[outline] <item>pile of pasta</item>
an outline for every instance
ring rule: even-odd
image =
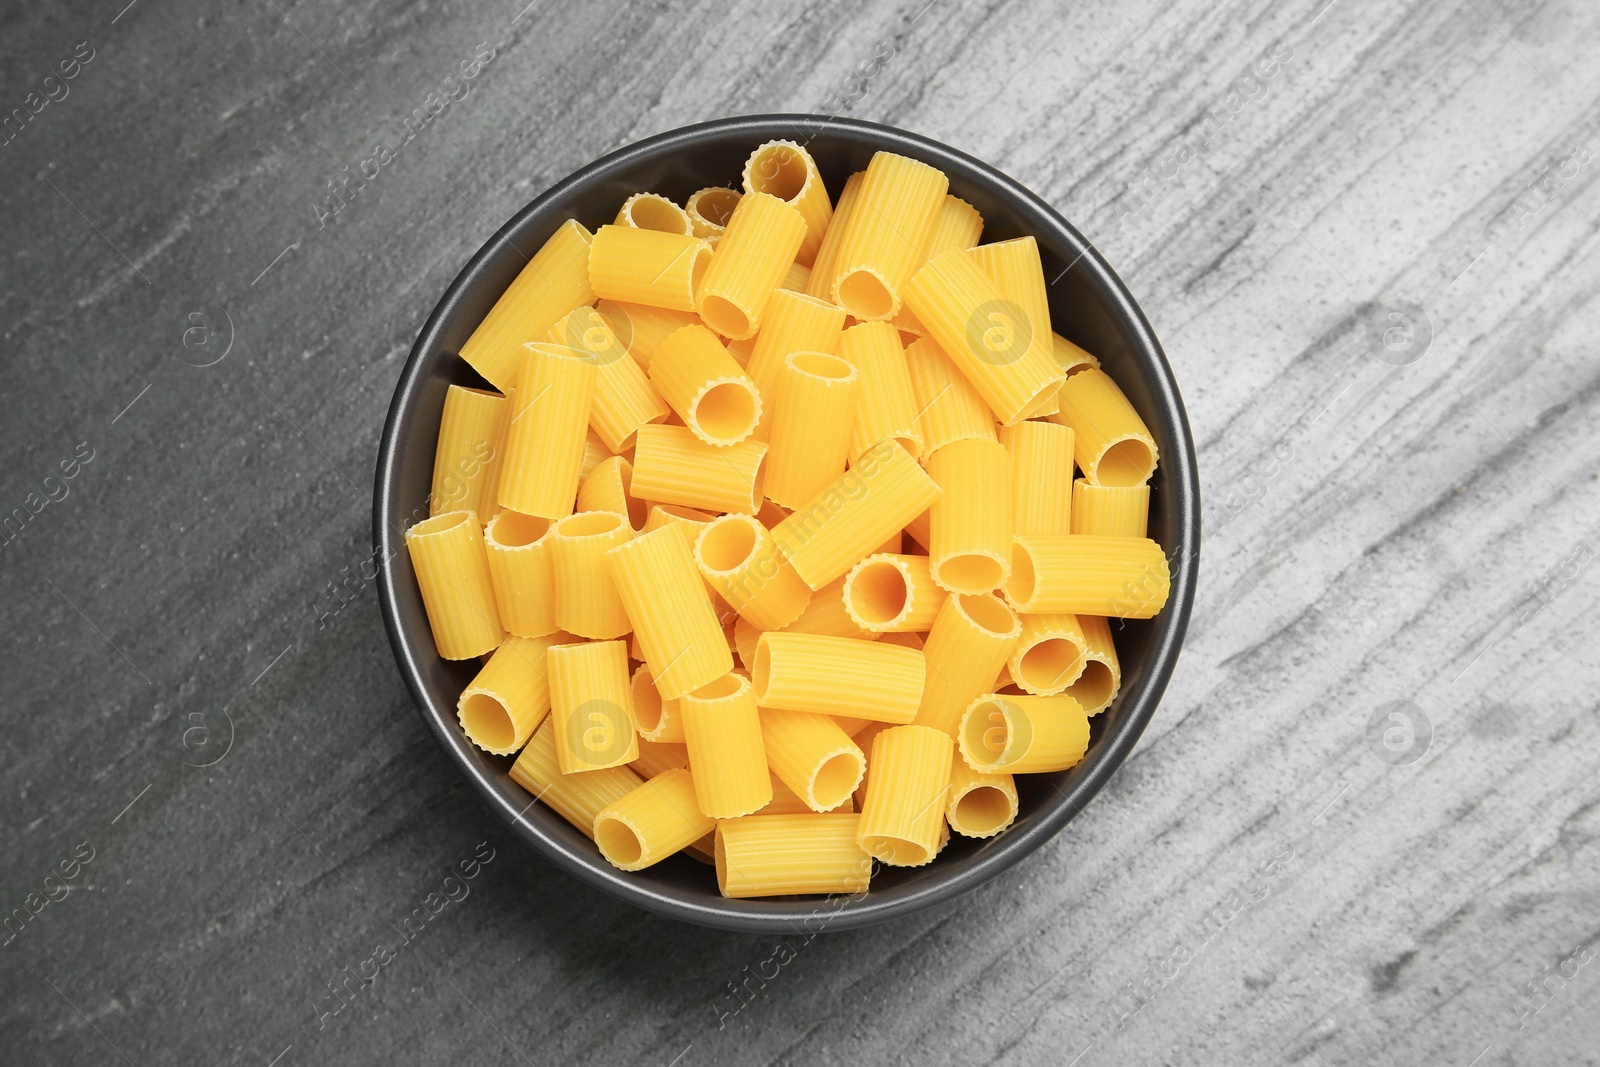
[[[986,839],[1007,830],[1019,813],[1015,775],[1065,771],[1085,756],[1091,719],[1115,698],[1120,672],[1108,618],[1151,618],[1168,598],[1168,561],[1146,530],[1155,440],[1096,358],[1052,331],[1039,250],[1033,237],[979,244],[983,220],[931,165],[881,151],[831,199],[813,160],[800,144],[777,140],[754,149],[737,188],[702,188],[682,205],[650,192],[635,194],[596,232],[567,220],[536,253],[459,352],[493,389],[449,388],[439,432],[430,516],[407,531],[407,544],[440,657],[485,660],[458,700],[460,728],[484,752],[515,757],[509,777],[585,833],[616,868],[639,871],[682,851],[713,864],[725,897],[863,892],[875,867],[927,865],[954,834]]]

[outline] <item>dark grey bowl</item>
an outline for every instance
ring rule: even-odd
[[[1192,439],[1171,369],[1143,314],[1119,278],[1083,237],[1044,202],[997,169],[917,134],[862,121],[794,116],[762,116],[714,121],[662,134],[610,153],[535,198],[480,249],[449,288],[423,328],[401,375],[383,433],[376,474],[374,525],[381,607],[398,665],[429,729],[484,801],[534,849],[590,886],[669,917],[736,931],[788,933],[810,917],[810,927],[843,931],[906,915],[970,890],[1025,857],[1061,830],[1090,800],[1126,758],[1157,707],[1178,655],[1190,612],[1198,565],[1200,505]],[[736,183],[751,149],[773,138],[805,143],[835,197],[849,174],[865,167],[874,151],[888,150],[925,161],[949,175],[951,192],[973,204],[985,218],[984,241],[1035,235],[1050,287],[1051,315],[1057,331],[1097,355],[1151,428],[1161,453],[1151,501],[1150,532],[1172,560],[1172,591],[1166,608],[1154,621],[1129,623],[1116,634],[1124,677],[1115,705],[1094,719],[1091,746],[1082,764],[1065,773],[1018,778],[1022,813],[1011,830],[989,841],[954,838],[933,864],[917,869],[882,868],[865,895],[850,899],[727,900],[719,896],[712,869],[681,855],[637,874],[617,871],[605,862],[588,839],[506,777],[511,759],[485,755],[464,740],[454,712],[457,697],[478,669],[475,662],[446,662],[437,657],[403,538],[404,529],[426,515],[434,446],[448,384],[484,384],[455,353],[532,254],[561,222],[572,216],[591,228],[611,221],[624,198],[637,191],[657,191],[679,201],[703,186]]]

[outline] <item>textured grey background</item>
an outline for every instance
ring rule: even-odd
[[[0,1060],[19,1063],[1060,1063],[1600,1063],[1600,828],[1594,554],[1600,547],[1597,201],[1600,12],[1586,3],[1071,2],[750,5],[401,2],[99,0],[77,5],[9,4],[0,36],[0,107],[27,115],[0,153],[4,198],[0,512],[39,510],[0,550],[3,910],[62,893],[0,947]],[[1190,408],[1207,496],[1204,571],[1189,642],[1162,709],[1124,771],[1057,842],[979,891],[922,916],[854,934],[755,939],[679,926],[587,893],[516,844],[464,789],[415,716],[394,669],[370,586],[337,615],[330,589],[369,552],[370,483],[378,432],[404,355],[437,296],[481,241],[538,191],[599,154],[654,132],[725,114],[821,109],[903,125],[990,160],[1059,206],[1121,271],[1164,340]],[[328,185],[482,45],[495,58],[338,216],[318,224]],[[337,1016],[329,984],[355,971],[482,841],[495,857]],[[94,54],[36,115],[51,73],[83,41]]]

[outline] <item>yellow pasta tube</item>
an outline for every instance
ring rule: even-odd
[[[843,310],[816,298],[786,290],[778,290],[770,299],[747,366],[747,372],[757,385],[763,399],[762,423],[757,433],[764,436],[770,425],[776,394],[777,382],[787,356],[795,351],[812,351],[834,354],[839,351],[845,314]]]
[[[690,236],[624,226],[601,226],[593,237],[588,264],[589,279],[594,295],[606,299],[688,312],[695,310],[694,294],[710,263],[713,249],[705,240]]]
[[[863,849],[875,858],[891,866],[921,866],[931,861],[939,849],[954,755],[951,738],[938,730],[914,724],[885,729],[873,739],[871,758],[873,774],[869,777],[858,829],[858,839]]]
[[[524,343],[541,339],[554,323],[573,308],[594,302],[595,293],[590,285],[588,268],[592,238],[588,230],[572,219],[562,224],[526,265],[462,347],[460,355],[500,392],[509,392],[517,383]]]
[[[454,660],[475,658],[497,648],[503,638],[482,532],[473,513],[460,510],[431,517],[412,526],[406,533],[406,541],[438,653],[442,658]]]
[[[459,697],[457,707],[458,719],[468,740],[481,749],[495,755],[509,755],[521,750],[550,709],[550,696],[546,673],[546,655],[548,647],[568,638],[552,635],[538,638],[507,637]]]
[[[1016,534],[1062,534],[1072,532],[1073,431],[1069,427],[1050,422],[1028,420],[1002,429],[999,437],[1009,456],[1013,507],[1013,529]]]
[[[1077,465],[1089,481],[1098,485],[1133,486],[1147,482],[1156,467],[1157,449],[1153,438],[1142,420],[1113,380],[1098,368],[1087,368],[1071,375],[1061,389],[1061,413],[1055,417],[1074,428]]]
[[[688,537],[682,524],[674,524],[640,536],[611,550],[607,557],[615,584],[662,698],[675,700],[732,670],[732,658],[711,601],[709,591],[694,562]]]
[[[922,455],[928,456],[954,441],[979,439],[995,440],[995,419],[985,402],[934,340],[922,337],[905,348],[906,363],[917,405],[917,423],[922,439]]]
[[[1126,618],[1150,618],[1157,614],[1166,602],[1170,587],[1168,564],[1160,545],[1147,538],[1113,537],[1071,534],[1017,536],[1014,540],[1011,574],[1006,583],[1006,597],[1017,610],[1032,613],[1060,612]]]
[[[830,811],[849,801],[865,770],[865,756],[838,723],[828,716],[766,707],[759,714],[769,770],[801,797],[812,810],[820,812]]]
[[[507,398],[495,393],[451,385],[446,392],[436,448],[431,490],[428,501],[430,516],[452,511],[472,511],[486,522],[499,508],[494,496],[506,422]]]
[[[1066,694],[1074,698],[1088,715],[1092,716],[1107,709],[1120,689],[1120,665],[1111,634],[1108,620],[1104,617],[1080,615],[1078,619],[1083,637],[1085,654],[1083,670],[1076,680],[1067,687]]]
[[[855,365],[843,358],[819,352],[802,351],[789,354],[778,376],[764,494],[780,506],[793,508],[807,502],[842,475],[846,467],[860,381]]]
[[[780,288],[803,294],[808,286],[811,272],[809,268],[796,262],[791,264],[780,284]]]
[[[755,385],[713,333],[703,325],[689,325],[673,333],[662,344],[651,361],[650,381],[693,433],[707,444],[721,446],[735,445],[748,438],[761,418],[762,399]]]
[[[982,216],[973,206],[952,195],[946,195],[922,246],[922,261],[926,260],[948,249],[970,249],[977,245],[983,226]]]
[[[1085,667],[1086,641],[1077,615],[1064,613],[1051,614],[1031,614],[1021,616],[1022,632],[1008,662],[1010,675],[1016,685],[1032,695],[1053,695],[1066,691],[1081,675]]]
[[[771,780],[763,742],[761,720],[750,680],[738,673],[728,673],[682,697],[680,704],[699,811],[715,819],[734,818],[756,811],[772,799]]]
[[[689,765],[687,746],[682,743],[654,742],[639,738],[639,757],[630,763],[629,767],[646,780],[672,768],[688,769]]]
[[[930,557],[933,579],[952,592],[977,594],[997,590],[1009,576],[1013,518],[1009,461],[1006,449],[994,440],[966,440],[951,443],[931,455],[927,471],[944,491],[930,506]]]
[[[690,217],[685,211],[666,197],[653,193],[635,193],[625,201],[614,220],[615,224],[682,235],[703,236],[694,232]]]
[[[603,857],[614,866],[627,871],[644,869],[680,851],[715,829],[715,820],[702,815],[695,806],[694,778],[689,770],[673,769],[657,775],[600,811],[595,818],[593,837]]]
[[[595,641],[551,646],[545,654],[558,761],[562,774],[619,766],[638,758],[638,740],[633,718],[626,643],[621,641]]]
[[[1119,537],[1144,538],[1147,534],[1150,488],[1148,483],[1131,486],[1102,486],[1080,478],[1074,483],[1071,533]]]
[[[859,171],[851,175],[842,189],[834,211],[834,217],[824,234],[815,259],[811,264],[811,273],[807,281],[806,294],[832,305],[834,266],[845,229],[858,197],[865,171]]]
[[[559,766],[554,725],[547,719],[536,731],[509,771],[510,778],[592,839],[595,819],[599,812],[640,785],[643,780],[627,766],[564,774]]]
[[[844,604],[843,595],[845,577],[840,577],[812,593],[806,608],[795,620],[783,629],[788,632],[873,640],[881,635],[861,627]],[[750,637],[751,649],[753,654],[755,637]]]
[[[851,619],[864,630],[883,633],[930,630],[949,594],[932,579],[929,557],[887,553],[878,553],[866,557],[846,574],[842,592],[842,602]]]
[[[916,714],[925,681],[925,656],[914,649],[849,638],[778,631],[763,633],[758,640],[752,676],[756,701],[763,707],[902,723],[909,723]]]
[[[1097,358],[1058,333],[1052,333],[1051,344],[1053,357],[1064,372],[1070,375],[1086,368],[1100,369],[1101,364]]]
[[[849,436],[849,454],[852,460],[880,441],[894,439],[916,458],[922,455],[923,442],[918,423],[918,404],[899,331],[892,324],[873,322],[852,326],[840,336],[839,355],[856,367],[860,375],[854,419]]]
[[[715,857],[719,890],[725,898],[739,898],[809,894],[865,894],[871,874],[871,857],[856,843],[860,815],[850,813],[755,815],[717,823]]]
[[[915,159],[879,151],[870,161],[855,204],[846,222],[832,273],[830,298],[852,315],[864,321],[892,319],[901,307],[902,295],[914,272],[922,265],[921,247],[948,193],[948,180],[942,172]],[[920,320],[927,322],[920,309],[912,307]]]
[[[750,515],[732,513],[714,519],[700,529],[694,545],[694,557],[702,575],[741,617],[760,629],[779,629],[796,621],[814,595],[779,552],[771,533]]]
[[[500,477],[499,501],[502,506],[533,516],[556,519],[572,512],[585,454],[586,433],[594,388],[596,367],[570,348],[533,342],[526,345],[518,385],[512,397],[512,415],[507,434],[506,454]]]
[[[951,830],[964,836],[979,838],[992,837],[1009,827],[1014,821],[1018,812],[1018,798],[1013,776],[1009,773],[986,774],[973,771],[962,757],[952,760],[950,788],[945,815]]]
[[[695,313],[601,299],[595,307],[641,370],[648,372],[653,355],[667,336],[681,328],[699,321]]]
[[[811,265],[833,218],[833,207],[815,163],[805,148],[791,141],[779,140],[760,145],[748,158],[742,176],[746,194],[768,194],[784,202],[799,214],[805,226],[800,242],[792,258],[807,266]]]
[[[1049,333],[1034,332],[1025,312],[1013,301],[1007,299],[964,250],[949,249],[930,259],[906,285],[906,299],[914,313],[1003,424],[1017,423],[1061,384],[1063,373],[1051,354]]]
[[[750,513],[757,511],[763,498],[764,469],[768,446],[764,441],[748,439],[736,445],[723,447],[707,444],[686,427],[666,425],[650,425],[639,430],[634,457],[633,490],[636,495],[650,501],[718,512],[731,511]]]
[[[639,426],[664,420],[670,411],[652,387],[637,363],[628,356],[628,346],[619,339],[606,318],[593,308],[585,306],[574,310],[557,322],[546,338],[547,342],[566,346],[578,352],[597,367],[589,422],[609,451],[620,454],[632,446],[634,436]]]
[[[970,768],[981,773],[1042,773],[1066,770],[1080,762],[1088,746],[1090,733],[1088,717],[1071,696],[1022,696],[994,694],[976,698],[962,716],[957,739],[961,755]]]
[[[1022,632],[1018,616],[998,597],[987,595],[953,595],[947,599],[926,640],[923,651],[928,666],[927,683],[914,721],[918,724],[933,727],[955,736],[962,713],[975,697],[992,689]]]
[[[1002,299],[1021,308],[1027,318],[1029,342],[1034,338],[1041,340],[1041,350],[1054,359],[1047,286],[1036,238],[1030,235],[1019,238],[970,247],[966,254],[994,284]]]
[[[580,481],[575,509],[579,512],[602,511],[626,515],[629,526],[636,530],[642,529],[647,521],[647,502],[634,497],[632,493],[633,466],[623,456],[613,456],[602,461]]]
[[[590,639],[613,639],[628,633],[631,628],[627,612],[612,580],[606,556],[609,550],[629,540],[633,533],[625,516],[610,512],[577,512],[556,522],[550,531],[552,568],[554,579],[556,620],[560,629]]]
[[[484,528],[486,558],[499,618],[503,627],[508,633],[527,638],[543,637],[560,629],[555,612],[555,582],[550,553],[549,520],[502,509]]]
[[[773,533],[781,550],[807,585],[816,590],[839,577],[931,505],[943,492],[902,446],[891,440],[873,446],[841,477],[777,525]]]
[[[739,190],[723,186],[701,188],[691,195],[685,203],[685,210],[690,220],[694,236],[704,238],[721,235],[742,195]]]
[[[684,744],[685,738],[680,701],[664,699],[656,688],[648,665],[641,665],[633,674],[631,685],[636,726],[642,740],[657,743]]]
[[[696,292],[696,309],[706,324],[727,338],[742,339],[754,336],[760,326],[764,310],[773,292],[779,287],[807,235],[805,218],[782,199],[757,191],[744,196],[736,206]]]

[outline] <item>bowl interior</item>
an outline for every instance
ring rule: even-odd
[[[925,907],[979,884],[1039,846],[1083,807],[1132,748],[1166,686],[1187,622],[1197,564],[1199,503],[1191,437],[1170,369],[1141,312],[1098,253],[1049,207],[998,171],[926,138],[865,122],[777,116],[725,120],[663,134],[612,153],[557,185],[524,209],[485,245],[456,279],[424,328],[401,377],[384,432],[377,474],[374,532],[381,562],[380,601],[398,663],[430,729],[483,798],[525,839],[579,878],[641,906],[688,921],[739,930],[791,932],[806,917],[833,930],[865,925]],[[738,183],[745,159],[757,145],[777,137],[806,144],[835,199],[850,173],[864,168],[875,151],[892,151],[923,160],[948,174],[951,192],[982,212],[985,242],[1033,234],[1040,245],[1055,330],[1099,357],[1158,440],[1161,461],[1152,483],[1149,531],[1172,560],[1172,597],[1155,620],[1112,623],[1124,677],[1114,706],[1094,718],[1090,750],[1082,764],[1064,773],[1018,777],[1022,813],[1011,830],[983,842],[955,836],[934,863],[922,868],[880,869],[866,895],[849,899],[723,900],[709,867],[681,855],[639,873],[611,869],[586,837],[506,777],[511,758],[484,755],[465,740],[456,722],[455,700],[479,668],[475,661],[449,662],[437,657],[403,537],[404,530],[426,516],[434,449],[446,389],[450,384],[486,385],[456,353],[531,255],[562,221],[574,217],[591,229],[612,221],[620,204],[635,191],[657,191],[680,203],[698,188]]]

